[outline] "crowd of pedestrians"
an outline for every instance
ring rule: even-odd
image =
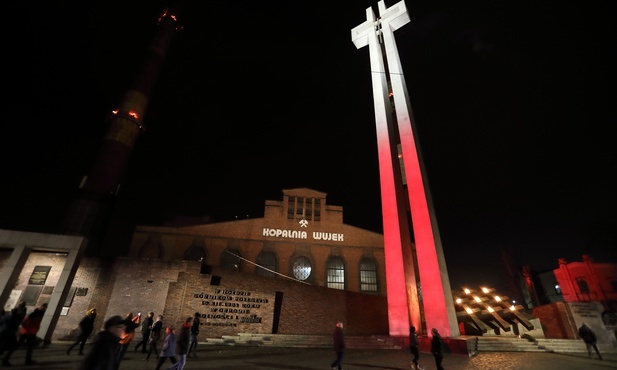
[[[5,367],[11,366],[10,359],[15,350],[21,346],[26,346],[25,365],[32,365],[36,363],[32,358],[33,350],[37,343],[37,334],[40,328],[42,319],[48,306],[47,302],[42,304],[29,314],[26,315],[26,305],[24,301],[9,313],[4,315],[0,321],[0,353],[6,352],[2,361],[2,366]]]
[[[154,320],[155,313],[150,311],[142,321],[140,312],[135,315],[131,312],[124,316],[114,315],[105,320],[100,331],[93,335],[97,314],[96,308],[89,308],[79,322],[75,339],[66,350],[66,354],[70,355],[72,350],[77,347],[79,356],[84,356],[79,368],[81,370],[119,370],[123,358],[135,339],[137,327],[141,329],[141,336],[133,348],[135,353],[139,351],[146,356],[142,359],[147,362],[153,354],[157,358],[155,369],[159,370],[168,358],[172,365],[168,370],[182,370],[190,353],[197,358],[197,345],[201,313],[196,312],[193,317],[186,317],[178,336],[172,325],[167,325],[163,337],[163,315],[158,314]],[[26,302],[22,302],[9,312],[2,311],[0,315],[0,355],[2,355],[2,367],[12,367],[10,360],[15,350],[22,346],[26,347],[25,365],[32,365],[36,363],[33,359],[33,350],[41,340],[37,335],[48,304],[44,303],[27,315]],[[86,344],[92,338],[91,350],[86,350]],[[162,339],[162,345],[159,352],[158,345]]]

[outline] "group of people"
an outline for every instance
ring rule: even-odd
[[[154,320],[154,312],[150,311],[142,322],[140,311],[135,317],[131,311],[124,318],[118,315],[108,318],[104,323],[103,328],[96,336],[91,350],[86,356],[83,348],[94,329],[97,315],[96,308],[89,308],[79,323],[76,341],[70,345],[66,352],[69,356],[72,349],[79,345],[78,355],[84,355],[80,370],[118,370],[121,361],[134,339],[136,329],[141,326],[141,339],[134,347],[134,353],[139,350],[147,356],[143,360],[148,361],[153,353],[157,354],[158,358],[155,370],[159,370],[168,358],[173,365],[166,370],[182,370],[188,357],[197,357],[197,346],[201,315],[196,311],[193,317],[186,318],[177,336],[174,326],[170,325],[165,328],[165,334],[160,352],[157,347],[162,335],[163,315],[158,315]],[[25,365],[35,364],[32,356],[41,322],[48,305],[44,303],[27,315],[26,302],[21,302],[18,306],[0,316],[0,354],[4,354],[2,362],[3,367],[11,366],[10,359],[14,351],[21,345],[27,345]],[[337,322],[333,334],[333,347],[336,357],[331,366],[333,370],[342,370],[343,355],[346,348],[342,322]],[[437,370],[444,370],[442,363],[444,356],[444,343],[437,329],[433,327],[430,350],[434,357]],[[584,323],[579,329],[579,335],[586,344],[590,359],[592,357],[592,348],[600,359],[603,359],[596,345],[596,337],[593,331]],[[412,370],[422,370],[419,365],[419,341],[415,326],[410,326],[409,347],[413,357],[410,364]]]
[[[26,345],[26,349],[25,365],[32,365],[36,363],[32,358],[33,350],[37,342],[37,334],[40,328],[41,322],[48,305],[47,303],[43,303],[27,315],[26,302],[21,302],[18,306],[14,308],[8,313],[4,313],[0,319],[0,353],[4,355],[2,361],[2,366],[5,367],[11,366],[10,360],[14,351],[22,345]]]
[[[129,312],[124,318],[118,315],[110,317],[104,322],[103,330],[96,334],[92,348],[87,355],[83,352],[85,343],[91,334],[96,316],[96,309],[90,308],[79,324],[79,332],[76,340],[67,350],[68,356],[73,348],[79,345],[79,355],[85,355],[85,357],[80,366],[80,370],[118,370],[125,354],[135,340],[136,329],[141,327],[141,339],[133,346],[134,352],[140,351],[147,356],[143,360],[148,361],[153,353],[158,357],[155,370],[159,370],[168,358],[173,365],[167,369],[182,370],[191,352],[197,357],[197,337],[199,330],[201,316],[199,312],[195,312],[194,316],[186,318],[178,336],[173,325],[166,326],[163,336],[163,315],[159,315],[154,318],[155,313],[150,311],[145,318],[141,319],[141,311],[136,316]],[[159,352],[158,346],[162,338],[162,345]]]
[[[333,334],[333,348],[336,355],[335,359],[331,364],[332,370],[342,370],[342,364],[344,352],[346,347],[343,331],[344,326],[342,322],[337,322]],[[433,354],[435,361],[437,370],[444,370],[442,363],[444,356],[444,345],[440,334],[436,328],[431,329],[432,336],[431,345],[431,353]],[[412,370],[422,370],[418,364],[419,356],[419,340],[415,327],[411,326],[409,335],[410,351],[413,356],[410,365]]]
[[[601,361],[603,358],[597,346],[597,339],[595,334],[587,324],[585,322],[578,330],[579,335],[585,344],[588,352],[589,358],[593,358],[592,353],[592,349],[596,354]],[[442,338],[437,329],[433,328],[431,331],[432,336],[430,349],[434,357],[437,370],[444,370],[442,363],[444,356],[444,346]],[[410,351],[413,356],[410,364],[411,370],[422,370],[418,364],[419,354],[419,342],[415,327],[411,325],[409,338],[410,346]]]
[[[432,336],[430,350],[434,357],[437,370],[445,370],[442,366],[442,362],[444,357],[444,344],[441,336],[439,332],[436,328],[432,328],[431,332]],[[413,356],[411,361],[410,366],[412,370],[422,370],[418,363],[419,357],[419,341],[415,326],[411,326],[410,329],[409,339],[410,345],[410,351]]]

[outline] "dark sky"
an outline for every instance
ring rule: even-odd
[[[412,21],[395,32],[453,287],[501,281],[504,269],[501,254],[509,254],[512,266],[528,264],[537,271],[556,268],[558,258],[576,261],[586,253],[599,262],[616,262],[616,201],[615,86],[617,7],[614,1],[602,1],[524,5],[519,2],[461,2],[450,6],[429,1],[405,1]],[[146,132],[138,139],[124,180],[106,241],[113,248],[124,248],[135,224],[160,225],[176,216],[201,217],[208,215],[215,221],[262,216],[265,199],[282,199],[282,188],[307,187],[328,193],[328,203],[344,207],[344,223],[382,232],[376,143],[368,48],[357,50],[351,41],[351,29],[364,21],[366,7],[377,9],[377,1],[204,2],[187,0],[181,22],[185,27],[174,38],[145,115]],[[117,105],[135,77],[156,30],[156,19],[168,3],[162,1],[136,2],[96,0],[78,4],[28,3],[10,6],[6,14],[12,14],[4,44],[4,109],[0,135],[1,143],[0,228],[50,232],[58,231],[74,190],[91,167],[106,126],[105,115]]]

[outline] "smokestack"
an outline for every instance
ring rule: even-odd
[[[177,17],[178,7],[165,9],[158,19],[158,30],[149,48],[146,58],[130,88],[124,95],[118,107],[111,112],[108,121],[109,126],[103,139],[99,153],[90,172],[81,183],[77,195],[70,208],[66,223],[66,232],[73,235],[85,236],[89,240],[86,255],[98,255],[98,249],[105,233],[120,184],[134,147],[135,142],[145,129],[144,120],[151,92],[159,75],[173,36],[177,31],[182,29]]]

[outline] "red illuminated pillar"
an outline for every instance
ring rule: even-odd
[[[383,216],[389,322],[390,336],[408,336],[410,323],[420,329],[422,320],[417,289],[417,279],[421,288],[422,306],[427,329],[437,328],[444,337],[456,337],[460,335],[448,274],[429,189],[426,181],[416,134],[412,123],[409,98],[397,50],[393,32],[410,21],[404,0],[387,9],[383,1],[379,1],[378,6],[381,17],[377,19],[371,8],[367,8],[367,21],[352,29],[352,40],[358,48],[369,45],[375,109]],[[409,227],[412,223],[418,269],[414,269],[414,255]],[[409,208],[411,220],[406,216]],[[401,156],[397,148],[400,143]],[[397,159],[401,157],[402,167]]]

